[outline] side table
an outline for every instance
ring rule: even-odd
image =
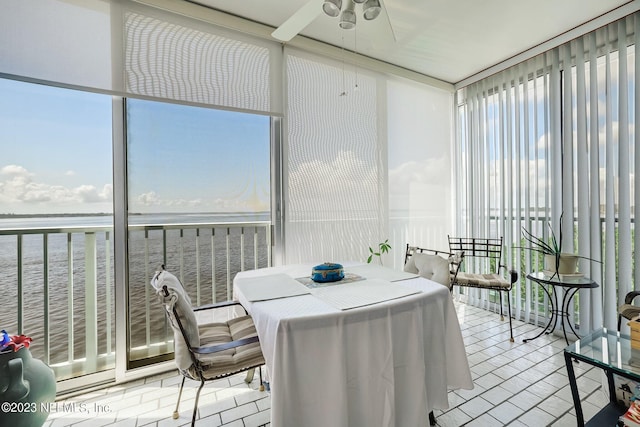
[[[586,425],[597,427],[609,425],[614,427],[618,418],[625,413],[627,408],[619,404],[616,400],[615,388],[613,376],[614,374],[640,383],[640,369],[633,367],[629,364],[631,357],[631,345],[629,336],[604,328],[591,333],[565,348],[564,353],[565,362],[576,413],[578,427],[585,426],[584,417],[573,365],[574,359],[603,369],[607,377],[610,402],[595,415]]]
[[[565,319],[571,330],[577,337],[578,335],[570,321],[569,307],[573,297],[578,290],[596,288],[600,285],[588,277],[572,275],[550,275],[546,272],[541,271],[528,274],[527,278],[532,281],[539,284],[548,296],[549,298],[551,316],[545,328],[535,337],[524,339],[524,343],[535,339],[539,337],[544,333],[548,334],[554,331],[559,317],[561,322],[563,332],[567,345],[569,345],[569,341],[567,337]],[[557,287],[565,289],[561,304],[558,300]]]

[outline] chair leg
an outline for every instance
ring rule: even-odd
[[[197,391],[193,412],[191,426],[194,427],[196,418],[198,405],[199,397],[201,391],[204,385],[204,380],[201,380],[201,383]]]
[[[255,369],[254,368],[248,370],[244,381],[248,384],[252,382],[253,381]]]
[[[173,419],[178,419],[179,417],[179,411],[178,411],[184,384],[185,382],[186,377],[183,376],[179,391],[178,399],[175,410],[174,409],[173,415]]]
[[[255,368],[251,368],[253,369],[248,370],[245,378],[245,383],[250,384],[253,380],[255,372]],[[260,384],[259,391],[263,392],[265,389],[262,374],[261,366],[257,369],[259,369],[259,374]]]
[[[510,327],[510,342],[514,342],[513,332],[512,325],[512,318],[511,311],[510,298],[509,291],[507,291],[507,298],[508,312]]]
[[[432,410],[429,414],[429,422],[430,426],[435,426],[437,423],[435,416],[433,411]]]
[[[259,374],[260,384],[259,391],[261,391],[261,392],[265,391],[265,388],[263,379],[261,365],[259,368]]]
[[[502,291],[499,291],[500,305],[500,320],[503,321],[504,321],[503,310],[503,304],[502,295]]]

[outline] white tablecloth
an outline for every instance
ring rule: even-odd
[[[234,281],[234,294],[253,317],[266,361],[271,387],[271,422],[274,427],[321,427],[428,426],[428,414],[431,409],[448,409],[447,389],[471,389],[473,385],[458,321],[449,291],[446,287],[420,277],[395,282],[422,292],[400,298],[348,310],[340,310],[311,294],[254,302],[248,301],[237,286],[250,278],[283,273],[295,278],[310,275],[312,265],[275,267],[238,273]]]

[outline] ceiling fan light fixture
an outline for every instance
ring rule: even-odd
[[[363,6],[363,16],[365,20],[373,20],[378,17],[381,11],[381,6],[379,0],[367,0]]]
[[[335,17],[339,16],[342,6],[342,0],[325,0],[323,4],[323,10],[325,14],[331,17]]]
[[[354,11],[346,9],[342,13],[340,18],[340,22],[339,24],[342,29],[352,29],[355,27],[356,23],[356,16]]]
[[[353,0],[354,3],[359,4],[363,3],[367,0]]]
[[[340,21],[339,25],[341,29],[346,29],[346,30],[355,28],[356,24],[355,4],[353,0],[348,0],[347,4],[342,12],[340,16]]]

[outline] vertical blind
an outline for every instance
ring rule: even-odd
[[[521,271],[520,280],[512,293],[516,317],[536,323],[550,314],[543,292],[524,278],[527,273],[541,268],[542,262],[536,254],[525,249],[521,231],[523,227],[547,240],[551,232],[563,235],[563,252],[580,254],[580,272],[594,279],[601,287],[591,290],[581,290],[573,311],[574,319],[583,332],[603,326],[616,329],[617,307],[640,277],[640,269],[633,269],[640,259],[640,251],[633,250],[640,242],[635,232],[635,215],[640,212],[640,196],[635,171],[640,164],[640,137],[634,126],[639,117],[637,102],[640,98],[636,72],[639,60],[635,50],[640,34],[640,13],[635,13],[502,72],[459,90],[457,94],[457,142],[455,150],[461,160],[456,167],[459,216],[457,226],[465,235],[505,236],[506,250],[505,262]],[[479,305],[489,305],[491,294],[477,292],[469,295],[469,301]]]

